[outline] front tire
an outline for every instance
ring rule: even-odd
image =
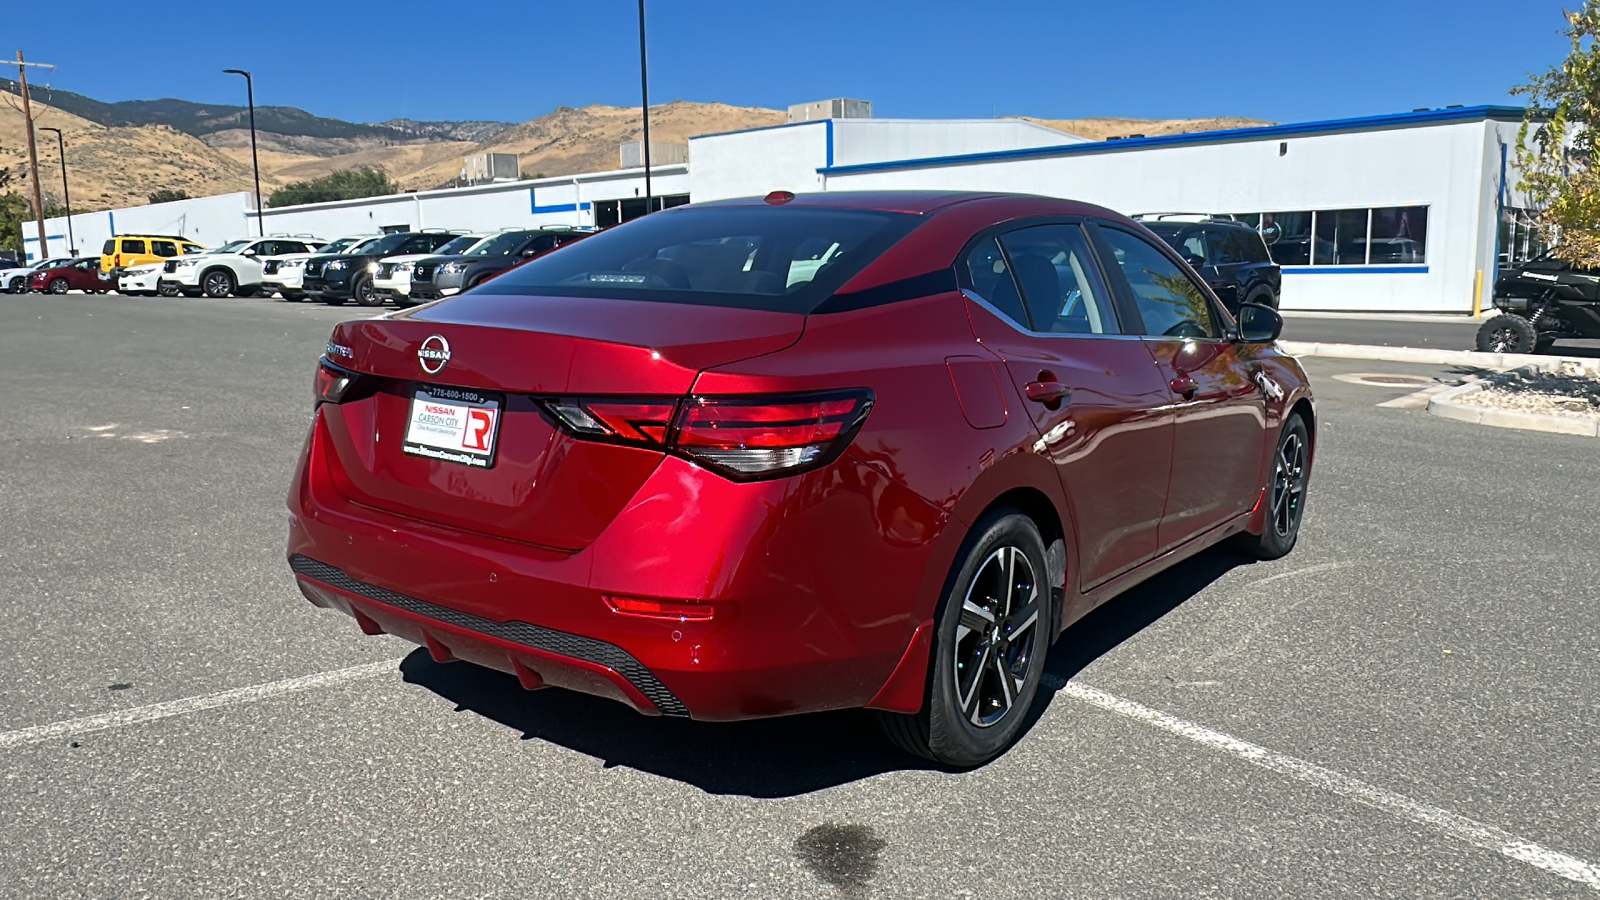
[[[1476,335],[1476,346],[1479,351],[1484,352],[1525,354],[1535,352],[1538,344],[1538,336],[1536,326],[1528,319],[1512,313],[1501,313],[1483,323]]]
[[[26,279],[21,276],[16,276],[11,279],[8,286],[9,292],[20,294],[26,292]]]
[[[180,289],[177,285],[169,283],[159,283],[157,288],[156,295],[163,297],[176,297],[180,295]]]
[[[914,715],[879,713],[880,723],[889,739],[903,750],[952,767],[975,767],[995,759],[1011,745],[1023,726],[1040,685],[1054,621],[1045,547],[1035,522],[1020,513],[1003,511],[986,516],[973,530],[951,578],[937,618],[929,683],[921,711]]]
[[[227,297],[233,293],[236,287],[236,283],[232,273],[224,269],[216,269],[203,274],[201,288],[205,296],[215,299],[221,299]]]
[[[1235,539],[1235,547],[1244,554],[1263,561],[1277,559],[1287,555],[1295,546],[1303,517],[1309,477],[1310,449],[1309,432],[1303,419],[1296,413],[1286,422],[1275,451],[1265,497],[1267,508],[1263,530],[1260,535],[1242,534]]]
[[[370,279],[364,276],[358,276],[351,287],[351,296],[358,305],[366,307],[375,307],[384,306],[385,298],[381,295],[376,294],[372,287],[372,283]]]
[[[50,281],[47,286],[47,291],[52,294],[67,294],[70,288],[68,281],[63,278],[55,278]]]

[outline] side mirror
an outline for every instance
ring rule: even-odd
[[[1240,341],[1248,343],[1272,343],[1279,338],[1283,325],[1283,320],[1280,314],[1270,307],[1256,303],[1242,303],[1239,310],[1238,319]]]

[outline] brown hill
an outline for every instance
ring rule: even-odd
[[[33,103],[36,128],[61,127],[66,145],[70,193],[75,209],[94,210],[144,204],[150,192],[164,188],[183,190],[195,197],[249,189],[252,182],[249,163],[241,165],[189,135],[164,126],[143,126],[135,128],[106,128],[38,102]],[[0,168],[9,167],[17,176],[6,191],[29,194],[24,119],[19,109],[9,108],[15,98],[2,98],[0,104]],[[42,188],[48,204],[61,200],[60,165],[57,144],[52,134],[39,134],[38,146]]]
[[[595,105],[579,109],[563,107],[543,116],[513,127],[459,155],[481,152],[515,153],[519,156],[521,172],[563,175],[612,170],[619,166],[619,145],[640,138],[640,108]],[[719,104],[676,101],[651,108],[651,142],[685,142],[692,136],[780,124],[787,120],[784,111]],[[459,157],[416,169],[399,178],[407,189],[426,189],[441,186],[460,174]]]
[[[1138,135],[1153,137],[1165,135],[1266,126],[1277,123],[1254,119],[1234,117],[1209,117],[1205,118],[1177,119],[1089,118],[1060,120],[1026,119],[1036,123],[1092,140],[1104,140],[1108,137]]]

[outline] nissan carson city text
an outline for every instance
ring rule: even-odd
[[[607,230],[440,302],[337,325],[316,371],[314,415],[290,492],[289,565],[310,602],[350,614],[368,634],[391,633],[425,647],[436,661],[463,660],[514,674],[527,689],[554,686],[614,699],[646,714],[722,721],[854,707],[872,708],[897,746],[951,766],[977,766],[1005,751],[1024,725],[1051,644],[1066,627],[1129,586],[1225,540],[1261,559],[1290,553],[1301,527],[1318,423],[1304,371],[1274,344],[1283,322],[1271,308],[1244,302],[1235,319],[1173,249],[1141,225],[1106,209],[1059,199],[997,193],[777,193],[761,198],[676,207]]]

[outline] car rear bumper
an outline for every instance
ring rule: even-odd
[[[730,720],[869,705],[884,689],[931,610],[914,609],[938,526],[929,527],[927,541],[909,543],[886,533],[872,510],[892,508],[894,516],[933,523],[941,518],[933,507],[849,455],[830,468],[780,481],[736,485],[674,457],[667,457],[627,509],[589,546],[573,553],[441,526],[352,502],[340,495],[328,470],[335,463],[319,421],[308,441],[291,495],[288,558],[302,591],[312,603],[350,613],[368,633],[388,632],[428,648],[436,660],[461,659],[516,675],[526,687],[557,686],[618,700],[643,713]],[[616,612],[608,599],[617,596],[707,605],[710,619],[656,618]],[[666,494],[694,495],[672,522]]]

